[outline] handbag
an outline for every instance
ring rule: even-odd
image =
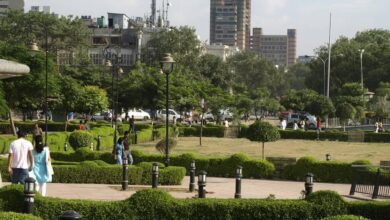
[[[54,171],[51,163],[51,160],[49,160],[50,158],[50,152],[48,148],[47,147],[45,148],[46,152],[46,161],[47,175],[49,179],[48,178],[48,182],[51,182],[52,180],[52,175],[54,175]]]

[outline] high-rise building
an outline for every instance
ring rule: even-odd
[[[235,46],[241,49],[249,49],[250,45],[250,35],[251,13],[251,0],[210,0],[210,44],[218,44],[222,45]]]
[[[251,47],[253,51],[266,58],[273,62],[276,65],[286,67],[293,66],[296,62],[296,41],[297,43],[296,34],[296,29],[287,29],[287,35],[264,35],[262,29],[263,28],[253,28],[253,34],[251,40]]]
[[[0,0],[0,16],[4,15],[6,13],[10,10],[24,10],[24,0]]]

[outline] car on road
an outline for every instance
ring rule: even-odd
[[[151,117],[149,113],[144,111],[145,110],[139,109],[131,109],[126,112],[128,113],[123,113],[121,114],[121,118],[125,119],[127,115],[129,118],[133,118],[131,117],[134,116],[134,119],[137,120],[149,120]]]
[[[181,122],[182,120],[182,119],[181,115],[176,112],[176,111],[172,109],[168,109],[168,119],[169,121],[173,121],[174,116],[175,117],[177,122]],[[161,120],[165,121],[166,117],[166,110],[164,109],[162,110],[158,110],[157,113],[157,117],[160,121]]]
[[[91,116],[91,121],[95,121],[110,120],[111,118],[111,114],[108,112],[103,112],[101,113],[97,113]]]

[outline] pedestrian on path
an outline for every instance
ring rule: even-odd
[[[120,137],[117,142],[116,146],[115,153],[116,160],[118,165],[122,165],[123,151],[123,139],[124,138]]]
[[[17,136],[18,134],[18,139],[12,142],[10,145],[8,160],[8,171],[11,177],[11,181],[14,185],[19,183],[24,184],[27,177],[28,179],[28,172],[31,171],[34,163],[33,158],[32,152],[33,148],[31,142],[25,139],[26,135],[26,132],[22,130],[19,130]]]
[[[35,140],[37,136],[41,136],[42,138],[43,132],[41,128],[40,128],[38,123],[36,123],[32,132],[33,138],[33,140]]]
[[[52,177],[49,173],[48,167],[48,163],[51,161],[50,154],[48,147],[44,147],[44,146],[42,142],[42,136],[36,136],[35,141],[35,148],[33,151],[34,165],[33,169],[33,173],[38,184],[36,186],[36,190],[39,191],[42,196],[46,196],[46,184],[47,182],[51,182]]]
[[[134,164],[133,163],[133,159],[131,154],[130,145],[129,135],[129,131],[125,131],[124,133],[123,140],[124,154],[123,158],[127,158],[129,166],[130,165]]]

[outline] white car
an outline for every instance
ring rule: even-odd
[[[134,117],[134,119],[137,120],[149,120],[151,118],[150,114],[146,112],[141,109],[131,109],[127,112],[127,116],[130,118],[132,118],[133,115]],[[126,117],[126,113],[122,113],[121,116],[121,118],[125,118]]]
[[[173,121],[173,117],[175,117],[177,122],[181,122],[182,120],[182,119],[181,115],[176,112],[175,110],[171,109],[169,109],[168,112],[168,119],[169,121]],[[157,118],[161,120],[164,120],[165,122],[166,116],[166,110],[164,109],[162,110],[158,110],[157,113]]]

